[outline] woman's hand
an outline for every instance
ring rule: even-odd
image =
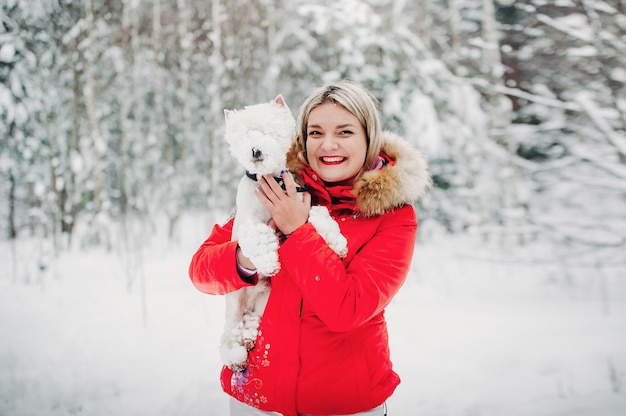
[[[276,180],[270,175],[264,175],[259,182],[259,187],[257,192],[257,196],[270,213],[272,217],[272,221],[276,226],[279,231],[285,235],[289,235],[299,227],[307,222],[311,205],[311,195],[304,191],[302,201],[298,196],[296,185],[288,171],[281,174],[287,190],[283,190]]]
[[[243,255],[242,251],[238,248],[237,251],[237,261],[240,266],[248,270],[256,270],[256,266],[254,265],[250,259]]]

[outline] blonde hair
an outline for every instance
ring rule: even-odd
[[[365,131],[367,143],[367,152],[363,167],[357,176],[357,178],[365,171],[371,169],[376,164],[382,145],[382,129],[376,100],[371,93],[363,87],[351,81],[344,80],[338,82],[325,85],[315,90],[303,104],[300,109],[296,126],[296,141],[301,150],[299,156],[303,162],[308,163],[306,152],[307,127],[311,111],[320,105],[329,102],[341,105],[358,119]]]

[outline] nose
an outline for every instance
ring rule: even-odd
[[[252,157],[255,159],[259,159],[262,155],[262,151],[260,149],[253,147],[252,150]]]
[[[332,150],[337,148],[337,144],[335,139],[334,138],[331,134],[327,134],[322,140],[323,140],[322,144],[322,148],[326,150]]]

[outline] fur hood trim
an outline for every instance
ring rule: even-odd
[[[382,138],[382,152],[389,156],[394,162],[384,165],[381,169],[367,170],[355,184],[352,192],[356,197],[356,208],[366,216],[377,216],[401,206],[417,201],[432,185],[427,163],[421,152],[414,148],[404,139],[395,133],[384,131]],[[287,167],[294,175],[295,181],[302,185],[301,172],[306,165],[297,157],[301,150],[299,145],[294,141],[287,155]]]

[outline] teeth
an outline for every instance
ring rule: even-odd
[[[325,162],[339,162],[343,160],[345,158],[338,156],[336,157],[324,157],[321,159]]]

